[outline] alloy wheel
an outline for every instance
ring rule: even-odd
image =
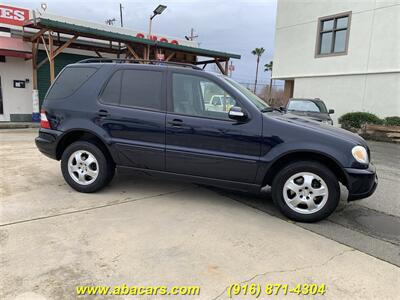
[[[302,214],[311,214],[316,212],[323,208],[328,200],[329,194],[327,183],[322,178],[315,174],[310,172],[301,172],[293,175],[286,181],[283,187],[283,196],[286,203],[292,210]]]
[[[89,185],[95,181],[99,174],[99,167],[98,162],[96,158],[93,154],[88,151],[84,150],[78,150],[71,154],[68,160],[68,170],[69,174],[73,180],[77,183],[81,185]]]

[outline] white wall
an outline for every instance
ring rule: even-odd
[[[278,0],[275,42],[273,79],[295,78],[309,76],[348,74],[358,74],[382,72],[400,72],[400,0],[304,0],[300,1],[290,0]],[[348,50],[348,55],[315,58],[315,50],[317,34],[318,18],[348,11],[352,11]]]
[[[30,60],[25,61],[24,59],[20,58],[6,57],[6,63],[0,63],[0,72],[3,102],[4,115],[0,115],[0,121],[9,121],[10,114],[32,114],[32,61]],[[24,80],[29,78],[29,83],[26,83],[26,88],[13,88],[13,80]]]
[[[380,117],[393,116],[400,116],[400,73],[392,73],[390,74],[358,75],[305,78],[299,78],[295,79],[294,88],[294,97],[304,97],[309,98],[320,97],[326,104],[328,109],[330,108],[335,109],[335,114],[331,115],[336,125],[338,117],[348,112],[357,111],[364,111],[374,113]]]

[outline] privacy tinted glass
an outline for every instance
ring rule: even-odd
[[[56,99],[68,97],[78,90],[81,85],[98,70],[92,67],[72,67],[64,69],[51,88],[47,96],[47,99]]]
[[[123,71],[118,71],[113,74],[111,78],[108,82],[102,94],[101,99],[102,102],[108,104],[119,104],[120,102],[121,91],[122,75]]]
[[[123,72],[121,96],[121,105],[126,106],[159,110],[162,110],[162,73],[157,71],[137,70],[124,70]]]

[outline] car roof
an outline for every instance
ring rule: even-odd
[[[87,62],[83,63],[79,62],[67,65],[66,67],[93,67],[100,68],[104,66],[118,66],[122,68],[129,67],[136,67],[141,69],[146,68],[153,69],[167,69],[181,71],[198,72],[202,74],[205,74],[220,78],[225,76],[225,75],[209,71],[204,70],[194,65],[186,64],[179,64],[177,65],[173,63],[169,64],[160,63],[158,64],[147,64],[131,63],[111,62],[113,61],[105,62],[98,62],[95,61],[91,62]]]

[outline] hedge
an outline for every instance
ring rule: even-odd
[[[400,117],[396,116],[392,116],[390,117],[386,117],[384,121],[385,125],[388,126],[400,126]]]
[[[370,113],[364,112],[353,112],[351,113],[347,113],[341,116],[338,120],[342,127],[347,129],[352,128],[360,128],[365,124],[372,124],[383,125],[384,121],[375,115]]]

